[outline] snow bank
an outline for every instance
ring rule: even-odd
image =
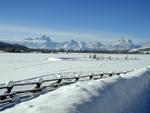
[[[96,61],[93,59],[81,57],[51,57],[46,60],[48,61],[63,61],[61,60],[70,61]]]
[[[47,59],[49,60],[47,61],[56,61],[69,60],[76,60],[80,58],[72,57],[51,57]]]
[[[52,57],[48,58],[47,62],[48,61],[62,61],[64,59],[56,58],[50,58]]]
[[[80,82],[68,86],[62,87],[55,91],[48,93],[37,98],[20,104],[15,107],[6,110],[1,113],[145,113],[149,111],[148,101],[150,100],[149,96],[150,88],[149,90],[150,84],[150,68],[146,68],[148,69],[137,70],[134,72],[124,75],[122,75],[110,78],[107,78],[99,80],[95,80]]]

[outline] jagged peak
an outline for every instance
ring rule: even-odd
[[[51,42],[51,40],[49,36],[43,35],[42,36],[34,38],[30,38],[30,37],[25,39],[25,40],[32,41],[44,41]]]
[[[52,42],[51,41],[51,40],[49,36],[43,35],[42,36],[35,38],[35,40],[44,41]]]
[[[118,42],[125,43],[133,43],[132,40],[122,37],[122,38],[118,40]]]

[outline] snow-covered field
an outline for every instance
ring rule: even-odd
[[[2,111],[2,113],[149,113],[149,104],[150,96],[149,98],[150,86],[150,66],[150,55],[139,55],[107,54],[97,54],[97,57],[102,57],[109,58],[111,55],[112,60],[107,59],[101,60],[103,59],[97,60],[89,59],[89,54],[85,53],[85,54],[78,53],[70,54],[65,54],[61,53],[57,54],[20,54],[0,53],[0,83],[11,80],[15,81],[25,79],[37,77],[43,75],[57,73],[72,72],[70,73],[79,72],[88,72],[103,71],[107,72],[116,71],[120,71],[137,69],[137,70],[124,75],[116,76],[109,78],[105,78],[97,80],[86,81],[78,82],[74,84],[62,87],[54,91],[50,92],[32,100],[21,103],[9,109]],[[127,56],[132,59],[125,60],[124,58]]]
[[[111,60],[113,61],[107,60],[98,60],[100,61],[94,60],[90,60],[89,57],[90,54],[84,53],[86,54],[80,54],[76,53],[72,54],[61,54],[63,53],[57,54],[28,54],[24,53],[20,54],[14,53],[16,54],[10,53],[0,53],[0,83],[3,83],[10,80],[14,81],[19,80],[31,78],[53,73],[70,72],[76,72],[83,71],[81,72],[94,71],[104,71],[108,72],[113,71],[120,71],[127,70],[138,69],[146,67],[150,64],[150,56],[148,55],[129,55],[127,56],[130,58],[136,58],[141,60],[126,60],[122,59],[117,61],[118,60]],[[103,56],[107,57],[111,56],[113,58],[123,58],[128,55],[126,55],[104,54],[98,54],[96,55],[100,57]],[[59,59],[60,57],[63,58],[72,58],[72,60],[70,59]]]

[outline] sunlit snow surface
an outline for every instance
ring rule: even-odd
[[[103,56],[108,57],[110,56],[116,58],[122,58],[119,60],[93,60],[89,59],[89,54],[18,54],[0,53],[0,72],[1,70],[0,78],[0,82],[2,83],[9,80],[15,80],[13,81],[19,80],[37,77],[43,75],[53,73],[75,72],[100,71],[104,71],[108,72],[115,71],[119,71],[137,69],[137,70],[132,72],[125,75],[116,76],[109,78],[105,78],[98,80],[84,81],[80,81],[74,84],[62,87],[56,90],[40,96],[32,100],[21,103],[9,109],[2,111],[2,113],[149,113],[150,111],[149,107],[150,103],[150,88],[149,90],[150,84],[150,69],[146,67],[150,65],[150,55],[127,55],[131,58],[136,58],[139,60],[124,60],[125,55],[97,54],[97,56]]]
[[[105,60],[100,60],[98,61],[94,60],[90,60],[89,57],[90,54],[61,54],[63,53],[57,54],[28,54],[24,53],[22,54],[4,53],[0,53],[0,83],[3,83],[10,80],[14,80],[13,81],[25,79],[36,77],[47,74],[55,73],[68,72],[76,72],[83,71],[81,72],[94,71],[104,71],[108,72],[113,71],[120,71],[136,69],[144,68],[150,64],[150,55],[128,55],[129,56],[128,57],[141,59],[139,60],[112,60],[113,61]],[[108,57],[110,56],[114,58],[123,58],[127,55],[104,54],[98,54],[96,55],[100,57],[103,56]],[[60,59],[62,58],[67,58],[69,59]],[[70,59],[69,58],[73,58],[72,60]]]
[[[148,113],[150,112],[149,103],[150,98],[149,97],[150,89],[149,91],[150,83],[150,69],[141,69],[143,70],[138,70],[127,74],[125,75],[115,76],[111,78],[107,78],[99,80],[95,80],[80,82],[67,86],[62,87],[57,90],[54,91],[41,96],[37,98],[20,104],[14,107],[1,112],[4,113]]]

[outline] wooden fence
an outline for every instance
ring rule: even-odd
[[[35,80],[37,81],[22,83],[15,83],[12,81],[6,82],[6,84],[5,85],[0,87],[0,91],[2,94],[0,96],[0,107],[2,107],[7,104],[15,101],[22,102],[22,99],[27,100],[29,99],[27,98],[31,98],[32,95],[39,95],[43,93],[47,93],[47,92],[55,90],[60,87],[63,86],[75,83],[79,81],[92,80],[103,79],[101,78],[111,77],[115,75],[125,74],[131,72],[132,70],[131,71],[115,72],[110,72],[108,73],[104,72],[100,72],[96,74],[92,73],[86,74],[88,75],[81,76],[78,74],[75,75],[70,77],[57,76],[57,78],[51,79],[47,79],[39,78]],[[21,87],[21,89],[14,91],[13,89],[17,88],[15,87]],[[26,86],[29,86],[28,89],[23,88]],[[32,96],[35,97],[37,96]],[[1,112],[1,108],[0,110]]]

